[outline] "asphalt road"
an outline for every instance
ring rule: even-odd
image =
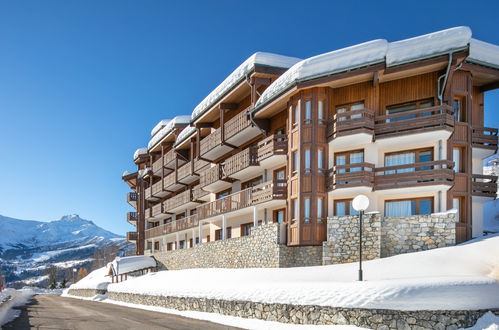
[[[29,329],[133,329],[147,330],[152,329],[206,329],[210,330],[227,329],[238,329],[214,323],[187,318],[175,315],[154,312],[104,303],[61,297],[57,295],[48,294],[46,295],[36,295],[29,304],[20,308],[22,314],[16,320],[3,326],[3,329],[14,329],[18,330]]]

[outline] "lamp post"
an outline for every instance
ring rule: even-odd
[[[73,268],[73,285],[75,282],[76,275],[77,271],[77,268]]]
[[[119,281],[119,263],[121,259],[118,255],[115,259],[116,263],[116,274],[117,272],[116,277],[118,283]]]
[[[355,210],[359,212],[359,262],[358,279],[359,281],[363,281],[362,261],[362,223],[363,225],[362,219],[364,212],[369,206],[369,200],[367,196],[363,195],[359,195],[354,198],[352,202],[352,206]]]

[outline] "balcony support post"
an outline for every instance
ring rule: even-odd
[[[199,243],[200,245],[202,242],[202,222],[200,219],[198,226]]]
[[[179,242],[179,234],[180,233],[176,232],[176,249],[180,249]]]
[[[195,229],[193,228],[191,229],[192,241],[192,246],[190,247],[194,247],[196,244],[196,240]]]
[[[227,225],[226,216],[224,213],[222,216],[222,238],[224,241],[227,237],[226,229]]]
[[[256,227],[258,222],[257,218],[258,216],[257,207],[255,206],[253,206],[253,221],[254,227]]]

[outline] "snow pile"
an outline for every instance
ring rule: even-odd
[[[486,202],[484,205],[484,222],[483,227],[484,232],[491,233],[499,233],[499,199],[494,199],[496,200]]]
[[[86,289],[105,290],[111,281],[111,277],[107,275],[108,267],[103,267],[93,271],[76,283],[71,285],[69,289]]]
[[[107,274],[111,272],[115,275],[125,274],[145,269],[152,268],[157,266],[157,262],[155,258],[151,256],[131,256],[127,257],[123,257],[118,260],[114,260],[106,266],[108,269]]]
[[[152,273],[120,283],[109,285],[108,291],[155,295],[175,296],[290,304],[369,308],[380,308],[408,310],[435,309],[476,309],[499,308],[499,235],[480,238],[461,245],[364,262],[364,282],[356,282],[358,263],[312,267],[261,269],[193,269]]]
[[[376,63],[384,62],[386,52],[388,45],[387,41],[380,39],[341,49],[312,57],[299,62],[294,65],[269,86],[262,94],[255,106],[256,108],[284,92],[289,88],[298,82],[312,79],[320,76],[324,76]]]
[[[152,137],[165,126],[169,124],[168,123],[171,121],[168,119],[162,119],[151,131],[151,137]]]
[[[188,126],[182,130],[179,134],[176,140],[175,145],[176,146],[180,144],[189,137],[196,131],[196,128],[192,126]]]
[[[467,61],[473,62],[481,65],[485,65],[492,66],[499,69],[499,46],[495,45],[475,39],[471,39],[470,46],[470,52]]]
[[[289,68],[302,59],[263,52],[257,52],[250,57],[245,61],[235,70],[218,86],[197,106],[192,113],[192,119],[194,120],[210,108],[225,94],[232,89],[244,79],[250,72],[254,70],[255,65],[259,65],[280,68]]]
[[[175,126],[180,125],[185,125],[190,123],[191,116],[185,115],[181,116],[178,116],[169,122],[155,133],[152,137],[148,144],[148,148],[149,150],[153,148],[157,144],[166,136],[170,133]]]
[[[459,329],[462,330],[499,330],[499,316],[494,315],[492,312],[486,312],[482,317],[478,319],[476,323],[473,327],[464,329]]]
[[[147,155],[148,151],[147,148],[141,148],[137,149],[134,153],[134,160],[137,160],[140,156],[145,155]]]
[[[24,288],[20,290],[11,289],[7,289],[0,293],[0,326],[11,321],[20,315],[20,310],[14,310],[13,307],[23,306],[28,302],[35,293],[31,288]],[[10,299],[4,300],[9,297],[10,295]]]

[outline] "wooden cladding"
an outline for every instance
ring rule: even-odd
[[[497,194],[497,190],[498,186],[497,181],[497,176],[473,174],[472,177],[472,184],[471,182],[472,194],[474,196],[478,196],[495,198]]]
[[[283,134],[276,134],[269,136],[258,143],[257,158],[259,162],[270,157],[274,155],[286,155],[288,147],[287,136]]]
[[[212,132],[206,137],[200,141],[200,154],[203,155],[222,144],[222,132],[220,128],[219,128]]]
[[[192,196],[193,200],[200,200],[201,198],[206,196],[210,193],[202,189],[200,185],[198,185],[192,188]]]
[[[355,110],[342,113],[337,113],[332,116],[328,123],[327,133],[328,137],[333,139],[337,137],[354,134],[363,133],[373,134],[374,126],[374,111],[366,109],[359,110]]]
[[[488,149],[497,150],[498,138],[498,129],[493,128],[481,127],[472,127],[472,144],[474,148],[483,148]]]
[[[201,205],[197,207],[197,213],[200,219],[204,219],[245,208],[251,206],[257,205],[261,203],[277,199],[286,199],[287,194],[287,190],[286,186],[278,186],[271,181],[260,184],[254,187],[248,188],[208,203]]]
[[[166,212],[167,212],[179,207],[188,203],[192,200],[192,197],[191,190],[189,189],[176,195],[170,198],[163,202],[163,207],[165,211]]]
[[[221,165],[219,164],[215,164],[215,166],[209,168],[200,173],[200,186],[201,188],[205,187],[222,179],[222,174]]]
[[[240,132],[249,127],[252,126],[251,122],[248,117],[248,109],[245,109],[224,124],[224,138],[225,140],[229,139]]]
[[[366,186],[367,187],[374,187],[374,164],[368,163],[362,162],[364,163],[358,163],[343,165],[339,165],[335,166],[329,171],[329,175],[327,184],[329,190],[333,190],[341,188],[352,187]]]
[[[183,218],[161,225],[145,230],[145,238],[148,239],[154,238],[156,237],[173,233],[183,230],[196,227],[199,223],[197,215],[194,215]]]
[[[226,159],[222,168],[223,176],[225,177],[229,177],[234,174],[250,166],[258,166],[257,151],[257,147],[249,147],[238,153]]]
[[[151,207],[151,217],[156,217],[162,214],[163,214],[163,204],[161,203],[159,203]]]

